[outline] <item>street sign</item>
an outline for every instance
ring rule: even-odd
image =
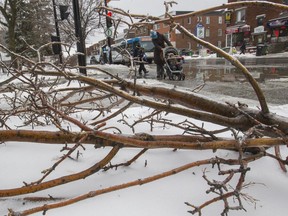
[[[203,25],[199,23],[196,25],[196,36],[199,38],[204,38],[204,33],[205,29]]]
[[[111,37],[112,35],[112,31],[109,27],[108,29],[106,29],[104,33],[105,33],[106,37]]]

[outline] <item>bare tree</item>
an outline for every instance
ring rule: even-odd
[[[27,43],[31,45],[38,46],[50,42],[50,36],[52,30],[53,30],[51,21],[52,13],[51,4],[46,1],[38,1],[32,0],[28,1],[18,0],[10,0],[12,1],[5,0],[0,7],[0,12],[4,19],[0,23],[7,31],[6,39],[7,41],[8,47],[10,50],[18,53],[23,52],[27,49]]]
[[[86,1],[84,0],[80,0],[79,3],[80,17],[83,34],[84,39],[87,39],[87,37],[93,35],[97,30],[102,29],[103,29],[103,25],[105,24],[104,19],[102,21],[101,16],[98,11],[98,7],[100,3],[100,1],[96,1],[90,0]],[[61,29],[61,31],[65,33],[61,35],[64,37],[62,38],[66,38],[66,42],[72,39],[74,41],[74,31],[75,26],[73,16],[73,10],[72,5],[73,5],[71,0],[64,0],[63,4],[71,6],[69,10],[70,10],[70,18],[68,18],[67,22],[59,22]]]
[[[28,194],[72,182],[94,174],[102,170],[108,171],[113,168],[130,165],[148,150],[152,151],[157,148],[186,149],[202,150],[209,149],[214,151],[223,149],[237,151],[239,154],[238,159],[226,159],[215,157],[195,162],[143,179],[136,180],[80,195],[72,199],[65,199],[20,212],[13,209],[9,209],[9,215],[27,215],[38,212],[69,205],[82,200],[117,190],[154,181],[197,166],[213,165],[223,177],[223,181],[217,181],[209,178],[205,171],[202,178],[210,187],[209,193],[215,194],[214,198],[198,206],[186,203],[192,209],[189,213],[201,215],[203,208],[216,202],[223,202],[223,208],[222,215],[227,215],[230,210],[244,210],[242,202],[246,195],[241,191],[245,185],[246,173],[250,171],[248,164],[252,161],[259,160],[264,157],[270,157],[278,161],[282,168],[286,173],[287,160],[282,160],[279,145],[287,146],[288,119],[270,112],[263,93],[258,84],[246,68],[237,59],[208,43],[198,38],[177,23],[173,22],[175,17],[171,17],[168,13],[172,2],[166,3],[167,15],[164,19],[133,14],[129,14],[121,10],[110,9],[120,14],[128,16],[133,20],[139,18],[139,22],[130,22],[130,27],[160,22],[170,23],[172,29],[176,28],[196,42],[222,55],[243,73],[253,88],[258,98],[260,110],[252,109],[240,102],[236,104],[219,102],[207,97],[202,97],[199,93],[183,91],[174,87],[169,88],[150,86],[146,84],[140,84],[136,80],[125,80],[110,72],[104,71],[97,67],[87,67],[87,70],[98,70],[109,75],[111,80],[102,80],[86,76],[82,76],[70,70],[74,69],[65,64],[60,68],[48,62],[36,61],[12,52],[1,45],[1,47],[17,57],[25,64],[27,69],[19,70],[7,68],[12,77],[0,83],[1,103],[7,105],[0,110],[0,122],[3,129],[0,133],[1,142],[13,141],[62,144],[65,155],[54,164],[43,172],[42,178],[15,188],[0,190],[0,197],[10,197]],[[90,167],[77,173],[60,177],[50,180],[45,180],[59,165],[73,153],[89,144],[99,147],[112,147],[107,155]],[[136,131],[136,125],[144,122],[148,123],[152,131],[156,125],[175,127],[183,132],[177,135],[153,135]],[[135,104],[145,106],[151,109],[150,113],[141,117],[133,123],[129,123],[123,112]],[[139,153],[127,162],[116,164],[110,163],[120,149],[127,147],[140,148]],[[122,123],[130,127],[134,133],[130,135],[122,134],[121,130],[108,124],[112,118],[119,118]],[[223,129],[216,131],[210,131],[205,128],[205,124],[201,127],[194,124],[190,119],[195,119],[220,125]],[[273,7],[287,9],[287,6],[265,2],[241,2],[242,6]],[[40,125],[54,125],[55,131],[18,130],[23,126],[33,128]],[[172,113],[188,118],[183,122],[170,122],[164,117],[168,113]],[[233,8],[241,3],[237,2],[203,10],[206,11],[223,8]],[[75,114],[89,109],[91,118],[83,120],[81,116]],[[224,138],[219,135],[222,131],[230,131],[234,135],[231,139]],[[23,124],[15,126],[11,124],[9,120],[14,118],[20,119]],[[82,132],[74,132],[66,128],[67,123],[72,124]],[[275,155],[269,154],[265,149],[275,147]],[[229,201],[231,197],[235,198],[237,205],[233,207]],[[33,50],[39,55],[45,46]],[[237,181],[232,189],[226,185],[232,184],[232,179]],[[58,200],[54,196],[46,200]],[[254,154],[243,154],[246,150]],[[192,14],[202,14],[202,10]],[[58,87],[65,82],[66,87]],[[222,165],[227,165],[228,169],[223,169]]]
[[[4,19],[5,20],[0,20],[0,23],[1,25],[6,27],[7,28],[9,41],[8,46],[10,50],[15,51],[16,47],[15,40],[16,35],[15,31],[17,23],[17,19],[19,8],[21,1],[18,0],[12,1],[5,0],[0,6],[0,11]]]

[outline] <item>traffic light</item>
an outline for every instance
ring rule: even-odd
[[[108,28],[112,27],[113,23],[112,22],[112,12],[110,11],[107,12],[106,22],[107,28]]]
[[[67,11],[69,7],[70,6],[64,5],[59,5],[60,12],[60,16],[62,21],[68,18],[68,17],[70,13],[68,12]]]
[[[61,53],[61,44],[52,44],[52,50],[55,55],[57,55]],[[60,42],[60,37],[52,35],[51,36],[51,41],[54,42]]]

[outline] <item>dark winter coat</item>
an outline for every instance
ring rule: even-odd
[[[165,62],[164,61],[163,53],[162,49],[165,48],[165,42],[168,46],[172,46],[171,42],[162,34],[161,35],[158,31],[157,33],[158,37],[156,39],[152,39],[152,41],[155,47],[154,52],[154,60],[155,64],[162,65],[164,65]]]
[[[144,60],[145,54],[144,49],[141,47],[136,47],[134,50],[133,57],[138,57],[140,61],[141,60]]]
[[[246,44],[247,43],[243,42],[240,48],[241,51],[245,51],[246,49]]]

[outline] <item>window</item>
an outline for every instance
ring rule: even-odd
[[[218,29],[218,36],[222,36],[222,29]]]
[[[159,29],[160,29],[160,24],[155,24],[154,23],[153,28],[155,31]]]
[[[207,28],[206,31],[206,37],[210,37],[210,29]]]
[[[236,22],[245,22],[246,18],[246,9],[241,9],[237,11],[236,10],[236,14],[237,18],[236,16]]]
[[[261,17],[257,19],[257,26],[262,26],[263,24],[264,17]]]
[[[191,49],[192,47],[191,42],[187,42],[188,44],[188,49]]]
[[[222,16],[219,16],[218,19],[218,23],[221,24],[222,24],[223,20]]]
[[[267,15],[264,14],[256,16],[257,24],[257,26],[263,26],[264,22],[264,20],[266,16]]]
[[[210,24],[210,17],[207,16],[206,19],[206,24]]]
[[[165,28],[169,27],[169,25],[165,23],[163,23],[163,28]]]
[[[219,41],[218,40],[217,45],[220,49],[222,47],[222,43],[223,42]]]
[[[197,22],[202,22],[202,16],[198,16],[197,18]]]
[[[191,17],[188,17],[188,24],[191,24],[192,22],[192,21]]]
[[[164,33],[164,35],[169,41],[170,39],[170,34],[168,33]]]

